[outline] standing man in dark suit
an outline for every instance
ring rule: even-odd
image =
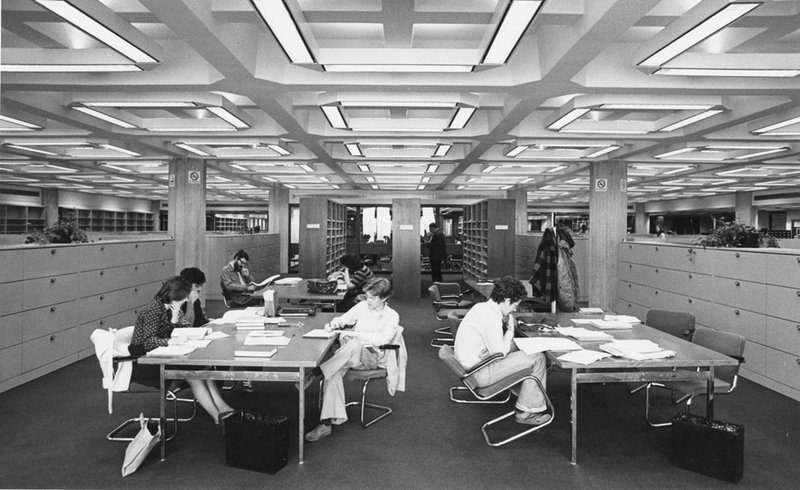
[[[431,274],[433,282],[443,282],[442,273],[442,263],[446,257],[446,249],[445,238],[439,227],[436,223],[429,224],[429,232],[426,236],[426,244],[429,250],[429,256],[431,268]]]

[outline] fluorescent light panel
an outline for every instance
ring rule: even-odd
[[[374,65],[358,64],[327,64],[323,66],[326,72],[408,72],[412,73],[423,72],[469,73],[475,68],[471,65],[437,65],[399,64],[378,64]]]
[[[800,116],[793,118],[753,130],[752,132],[756,134],[760,134],[769,132],[788,126],[798,123],[800,123]]]
[[[754,77],[777,78],[790,78],[800,75],[800,69],[729,69],[721,68],[717,69],[707,68],[661,68],[652,73],[656,75],[687,76],[738,77]]]
[[[711,108],[711,105],[691,104],[643,104],[611,103],[609,104],[603,104],[599,106],[600,109],[617,110],[670,110],[674,111],[681,110],[706,110]]]
[[[708,18],[639,63],[640,66],[661,66],[685,51],[709,37],[746,14],[762,3],[730,3]]]
[[[0,121],[3,121],[20,126],[21,126],[27,130],[35,130],[42,129],[42,127],[25,121],[8,116],[2,115],[0,113]],[[6,131],[9,129],[1,129]]]
[[[774,148],[776,149],[771,149],[758,152],[734,157],[735,161],[736,160],[746,159],[781,152],[786,151],[790,148]]]
[[[264,22],[273,34],[283,50],[292,63],[313,64],[315,60],[286,4],[281,0],[250,0],[252,4]]]
[[[452,146],[453,145],[445,144],[438,144],[436,149],[433,155],[435,157],[440,157],[444,156],[448,153]]]
[[[94,19],[64,0],[34,0],[39,4],[62,18],[77,28],[85,32],[136,63],[158,63],[158,61],[139,48],[98,22]]]
[[[488,64],[502,64],[506,63],[511,54],[542,5],[544,1],[515,0],[510,3],[503,16],[492,40],[481,63]]]
[[[169,101],[96,101],[92,102],[81,102],[82,105],[90,107],[103,107],[126,108],[175,108],[196,107],[195,102]]]
[[[278,144],[268,144],[267,147],[281,156],[286,156],[290,154],[291,152],[285,148]]]
[[[345,146],[348,151],[352,156],[356,156],[363,157],[364,155],[360,148],[359,144],[357,143],[345,143]]]
[[[52,156],[58,156],[58,154],[53,152],[27,147],[27,146],[11,144],[6,144],[6,147],[27,151],[45,155]]]
[[[348,129],[348,126],[338,105],[324,105],[320,107],[328,122],[333,128],[338,129]]]
[[[0,71],[10,73],[82,73],[105,72],[133,72],[142,71],[142,69],[135,65],[99,64],[64,65],[58,64],[4,64],[0,66]]]
[[[439,165],[437,164],[429,164],[426,169],[425,172],[426,173],[436,173],[439,167]]]
[[[693,147],[687,147],[656,155],[654,155],[654,158],[666,158],[677,155],[694,151],[697,149]]]
[[[529,146],[527,145],[518,145],[505,154],[506,157],[514,158],[529,148]]]
[[[586,158],[593,158],[610,153],[622,147],[618,145],[612,145],[605,148],[599,150],[586,156]]]
[[[103,148],[121,153],[129,156],[136,157],[141,156],[141,154],[130,150],[113,145],[109,144],[100,144],[99,146]]]
[[[72,108],[83,113],[110,123],[123,128],[128,129],[136,129],[137,126],[117,118],[87,107],[81,106],[73,106]]]
[[[238,129],[245,129],[250,128],[250,125],[245,122],[223,107],[215,106],[210,106],[205,108],[206,109],[227,122],[233,126]]]
[[[692,124],[713,116],[724,111],[721,109],[714,109],[712,110],[708,110],[672,124],[660,129],[659,131],[666,132],[672,131]]]
[[[476,109],[475,107],[463,106],[458,108],[455,114],[449,124],[447,129],[463,129],[466,125],[472,116]]]
[[[175,146],[200,156],[204,156],[208,157],[212,155],[202,150],[196,148],[188,144],[179,142],[180,143],[173,143]]]
[[[570,123],[576,120],[591,110],[590,108],[574,108],[568,112],[546,127],[549,129],[554,130],[561,130],[565,126]]]

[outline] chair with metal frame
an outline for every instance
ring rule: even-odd
[[[692,343],[708,348],[738,360],[738,364],[734,366],[715,367],[714,372],[713,395],[722,395],[732,393],[737,385],[740,365],[745,362],[743,357],[746,341],[744,337],[734,333],[721,331],[705,327],[699,326],[693,332]],[[672,422],[653,422],[650,418],[650,411],[651,407],[650,392],[652,388],[661,388],[670,390],[672,404],[686,403],[686,413],[690,413],[691,403],[695,397],[707,395],[707,382],[702,380],[696,381],[654,382],[648,383],[646,387],[645,418],[648,424],[653,427],[669,426]]]
[[[444,345],[439,348],[439,356],[459,378],[464,386],[450,388],[450,400],[459,403],[506,403],[510,398],[510,390],[529,378],[536,382],[544,396],[546,406],[551,415],[551,419],[542,424],[528,428],[509,437],[498,441],[492,441],[487,431],[494,425],[505,419],[515,416],[515,409],[482,424],[481,431],[487,444],[492,447],[498,447],[541,429],[551,423],[555,417],[554,408],[541,381],[531,374],[529,370],[519,372],[505,378],[489,386],[479,387],[475,381],[474,374],[486,366],[504,357],[500,352],[487,357],[475,366],[468,369],[463,368],[455,357],[453,346]],[[455,397],[456,391],[469,391],[476,400],[466,400]],[[505,400],[500,401],[492,401],[496,396],[506,392]]]
[[[109,340],[111,345],[106,346],[109,350],[107,356],[100,360],[102,371],[111,379],[104,379],[103,383],[108,392],[108,406],[109,414],[113,413],[112,398],[112,392],[128,394],[160,393],[160,390],[147,386],[131,383],[124,389],[114,388],[115,374],[121,372],[121,365],[129,364],[129,373],[139,356],[130,355],[127,349],[133,334],[133,325],[118,330],[110,329],[106,331],[98,329],[90,336],[96,348],[100,353],[99,343]],[[191,422],[196,416],[197,401],[192,398],[180,398],[175,394],[181,389],[179,383],[165,392],[165,399],[173,404],[172,416],[166,419],[172,426],[172,434],[165,437],[170,441],[177,433],[179,422]],[[127,419],[107,434],[106,439],[110,441],[121,442],[128,442],[133,440],[133,436],[127,437],[118,435],[131,426],[139,426],[141,418],[135,417]],[[179,403],[191,404],[191,415],[187,417],[179,417]],[[147,417],[146,421],[154,420],[159,421],[159,417]],[[104,334],[112,334],[112,338]]]
[[[691,340],[695,327],[695,316],[691,312],[656,309],[652,309],[647,312],[645,322],[646,325],[674,336],[688,340]],[[648,383],[642,383],[631,389],[630,384],[626,384],[629,394],[634,394],[646,388]]]
[[[451,312],[455,311],[463,317],[475,303],[472,299],[472,290],[461,291],[459,283],[445,283],[435,282],[428,290],[432,303],[434,318],[438,321],[449,321],[448,316]],[[451,332],[450,326],[435,329],[434,333],[441,336],[431,340],[430,346],[437,348],[443,345],[452,343]],[[467,294],[471,295],[469,299],[464,298]]]

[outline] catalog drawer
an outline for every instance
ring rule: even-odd
[[[48,335],[26,342],[22,343],[22,365],[23,373],[64,358],[77,352],[76,345],[76,339],[77,327],[72,328]]]
[[[745,347],[744,355],[745,361],[741,368],[763,376],[767,376],[767,353],[770,349],[758,343],[747,341]]]
[[[18,344],[7,348],[0,349],[0,381],[12,378],[21,374],[22,370],[22,344]]]
[[[63,302],[73,299],[76,294],[78,274],[76,273],[29,280],[23,281],[23,306],[25,310]]]
[[[771,316],[782,318],[787,320],[794,321],[800,318],[800,288],[791,288],[768,285],[766,289],[766,303],[767,313]]]
[[[800,255],[769,255],[767,258],[767,283],[774,285],[789,287],[800,288]]]
[[[23,251],[23,274],[25,279],[54,276],[78,271],[78,258],[84,247],[76,246],[65,246],[63,247],[45,247],[32,249]]]
[[[800,317],[793,321],[771,317],[767,317],[766,322],[766,345],[790,354],[794,354],[800,357]]]
[[[66,329],[77,325],[77,313],[78,301],[70,301],[25,311],[23,314],[23,340],[26,341]]]
[[[110,328],[119,329],[135,325],[136,317],[136,312],[133,310],[128,310],[88,322],[83,324],[78,327],[77,342],[78,350],[87,349],[93,347],[90,338],[91,334],[97,329],[106,330]]]
[[[22,341],[22,313],[0,317],[0,349],[21,343]]]
[[[766,307],[767,307],[765,299],[767,288],[765,284],[737,279],[717,277],[712,282],[713,294],[716,302],[720,304],[748,310],[759,313],[764,313]]]
[[[710,323],[703,323],[708,326],[720,330],[735,333],[743,336],[749,340],[762,344],[766,344],[766,319],[765,315],[738,308],[722,305],[717,305],[714,316],[708,319]]]
[[[769,349],[767,355],[767,369],[766,373],[767,377],[791,387],[795,389],[800,389],[800,356],[785,353],[785,352]]]
[[[3,255],[3,265],[0,269],[0,283],[3,283],[17,281],[23,279],[23,250],[7,250],[1,252]]]
[[[16,282],[12,283],[8,283],[0,284],[0,316],[7,315],[22,311],[23,307],[23,282]]]
[[[752,252],[721,250],[715,250],[713,254],[714,275],[727,278],[742,279],[753,282],[766,283],[766,254],[756,252]]]

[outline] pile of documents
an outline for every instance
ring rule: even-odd
[[[274,284],[279,285],[292,285],[296,284],[301,281],[302,281],[302,278],[298,277],[285,277],[287,278],[282,278],[275,281],[274,280]]]
[[[548,351],[559,351],[580,350],[583,348],[573,340],[563,337],[527,337],[523,338],[514,338],[517,347],[528,355]]]
[[[589,324],[601,329],[631,329],[634,323],[635,324],[641,323],[639,319],[633,316],[619,315],[605,315],[603,319],[591,320]]]
[[[588,329],[580,327],[562,327],[558,326],[555,330],[560,334],[564,336],[571,337],[579,341],[612,341],[615,339],[611,335],[602,331]]]
[[[624,357],[631,359],[638,360],[660,359],[675,356],[675,351],[662,349],[659,345],[649,340],[616,340],[612,342],[600,345],[600,349],[615,356]]]
[[[603,312],[602,308],[594,307],[584,307],[579,309],[579,313],[586,315],[601,315],[604,313]]]
[[[285,336],[283,331],[273,330],[262,330],[260,331],[253,331],[248,333],[244,340],[244,346],[254,345],[285,346],[290,342],[291,337]]]
[[[237,330],[263,330],[265,327],[265,317],[243,317],[238,319],[237,318],[235,325]]]

